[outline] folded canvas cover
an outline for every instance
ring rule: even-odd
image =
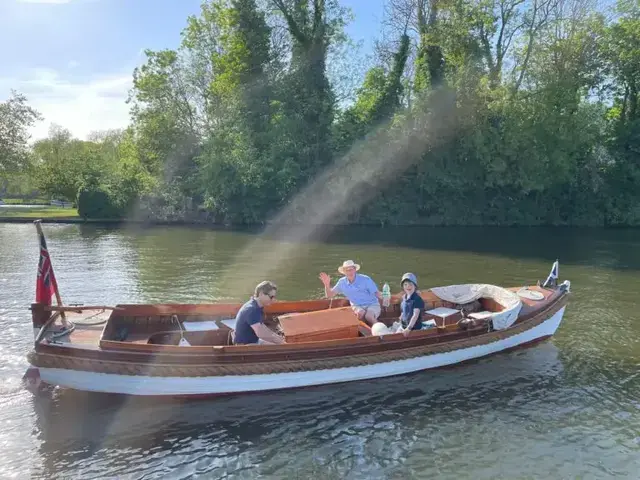
[[[466,304],[482,298],[488,298],[495,301],[505,308],[499,312],[493,312],[491,317],[494,329],[501,330],[509,327],[515,322],[522,307],[522,302],[516,293],[498,286],[487,284],[463,284],[432,288],[431,290],[436,296],[445,301],[460,304]]]

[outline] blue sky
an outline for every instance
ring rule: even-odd
[[[142,62],[144,49],[176,48],[188,15],[199,13],[201,0],[0,0],[0,96],[0,101],[6,99],[12,88],[28,96],[29,102],[43,114],[45,120],[32,129],[33,139],[46,137],[50,123],[56,123],[71,130],[74,135],[84,139],[90,131],[127,126],[128,120],[128,108],[125,101],[131,82],[133,69]],[[355,41],[364,41],[364,52],[370,51],[372,43],[378,34],[383,13],[383,0],[341,0],[342,5],[351,8],[356,18],[348,28],[348,32]]]

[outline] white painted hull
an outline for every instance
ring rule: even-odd
[[[151,396],[192,395],[208,395],[275,390],[354,381],[393,376],[450,365],[486,356],[552,336],[559,327],[566,307],[562,308],[547,320],[531,329],[500,341],[427,356],[370,365],[311,371],[268,374],[219,376],[211,377],[158,377],[111,374],[51,368],[39,368],[40,379],[47,384],[87,391]]]

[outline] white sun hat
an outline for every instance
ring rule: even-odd
[[[347,260],[342,263],[344,264],[338,268],[338,272],[344,275],[345,273],[344,269],[351,267],[354,267],[357,272],[360,268],[360,265],[353,262],[355,261],[351,260]]]

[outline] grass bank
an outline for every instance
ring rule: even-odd
[[[2,206],[0,209],[0,221],[7,219],[18,219],[22,218],[27,219],[34,219],[38,218],[47,219],[81,219],[78,215],[77,209],[73,208],[54,207],[46,206],[30,208],[6,206]]]
[[[50,205],[50,200],[43,198],[35,198],[31,199],[27,198],[12,198],[0,197],[1,200],[7,205],[41,205],[46,206]]]

